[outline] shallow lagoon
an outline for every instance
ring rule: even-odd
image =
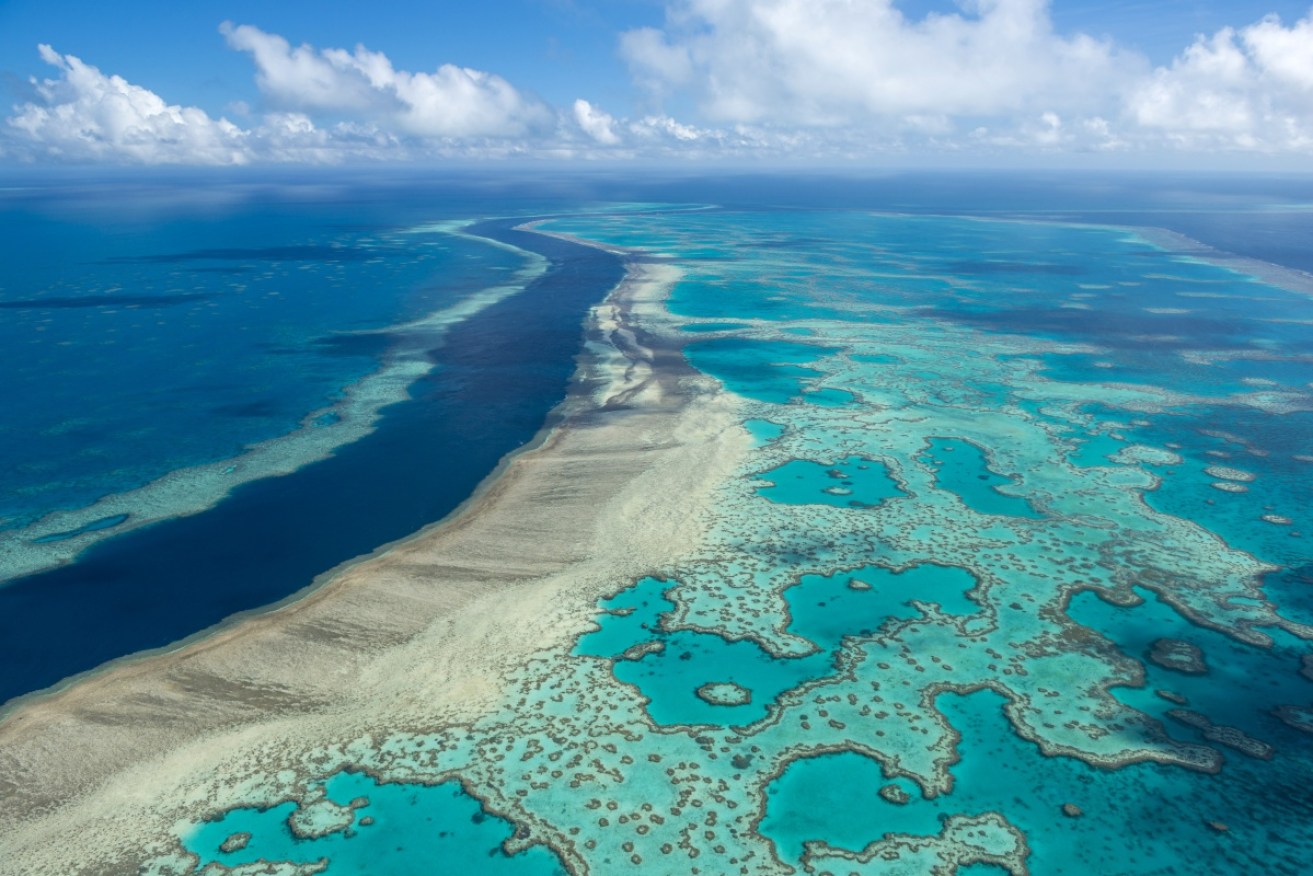
[[[566,872],[552,853],[538,845],[509,856],[502,846],[513,834],[513,826],[489,813],[456,783],[431,785],[378,784],[367,775],[340,773],[321,784],[319,800],[302,806],[289,802],[267,809],[240,809],[229,812],[220,819],[200,825],[185,840],[186,847],[197,855],[203,868],[212,862],[228,868],[259,862],[311,864],[328,859],[332,874],[369,874],[377,872],[379,860],[388,860],[388,873],[474,872],[512,876],[562,876]]]
[[[692,344],[690,360],[757,404],[749,425],[770,468],[758,467],[758,496],[805,510],[844,502],[835,485],[860,493],[849,470],[874,455],[892,457],[911,502],[946,502],[963,510],[962,528],[1017,542],[1013,550],[963,563],[988,579],[1013,578],[975,592],[988,611],[1009,610],[1009,624],[1027,623],[1025,603],[1049,604],[1067,586],[1126,587],[1105,560],[1082,560],[1080,547],[1108,539],[1065,522],[1074,514],[1158,530],[1142,513],[1079,499],[1101,469],[1114,492],[1222,536],[1228,545],[1295,570],[1309,565],[1299,521],[1309,469],[1297,448],[1309,399],[1308,329],[1291,327],[1313,311],[1307,298],[1193,259],[1176,260],[1120,231],[1088,227],[876,216],[790,218],[813,230],[828,219],[832,236],[812,235],[806,254],[775,246],[769,256],[693,267],[669,306],[690,318],[750,316],[758,321],[709,356]],[[1105,677],[1125,679],[1113,694],[1183,743],[1218,747],[1226,764],[1218,775],[1170,765],[1125,763],[1113,771],[1042,751],[1003,715],[999,694],[942,695],[940,710],[963,735],[953,791],[922,802],[920,787],[857,752],[800,759],[772,784],[762,832],[776,840],[786,861],[799,859],[805,842],[829,843],[855,853],[889,833],[939,835],[949,815],[999,811],[1028,837],[1033,872],[1153,872],[1205,853],[1237,872],[1289,872],[1313,839],[1299,819],[1313,814],[1304,794],[1268,802],[1261,783],[1309,771],[1306,734],[1272,716],[1274,708],[1313,699],[1313,685],[1298,673],[1308,642],[1269,625],[1274,650],[1240,642],[1250,634],[1236,622],[1274,623],[1271,607],[1253,589],[1208,607],[1141,592],[1144,604],[1122,610],[1088,593],[1073,600],[1059,629],[1093,672],[1104,635],[1120,648]],[[833,645],[842,632],[869,640],[921,615],[892,599],[865,624],[849,583],[863,574],[851,569],[800,576],[800,584],[778,590],[785,605],[773,633],[767,620],[724,625],[777,643],[787,631]],[[1225,745],[1167,713],[1180,706],[1152,692],[1166,684],[1218,726],[1236,727],[1274,746],[1275,762]],[[1225,668],[1195,679],[1148,661],[1149,635],[1202,641]],[[713,582],[671,588],[672,617],[714,629],[725,616]],[[859,434],[887,408],[942,423],[919,443]],[[1081,686],[1101,683],[1100,675],[1072,676],[1067,668],[1039,686],[1087,722],[1101,695],[1082,703]],[[931,529],[915,526],[873,552],[900,564],[909,534],[929,559],[965,556]],[[1164,555],[1130,552],[1170,595],[1176,575],[1209,577],[1207,552],[1177,566]],[[869,407],[832,418],[805,405],[804,384],[852,391]],[[737,237],[773,232],[771,214],[716,215],[717,234],[733,252]],[[1268,578],[1287,621],[1305,621],[1307,598],[1284,571]],[[1063,458],[1090,471],[1027,468],[1028,441],[1057,441]],[[666,253],[700,230],[654,218],[629,217],[649,227]],[[963,595],[976,581],[943,590],[941,625],[981,608]],[[828,551],[796,544],[776,555],[807,570],[826,561]],[[1046,563],[1026,545],[1053,532],[1073,556]],[[770,351],[805,331],[821,354],[774,357]],[[811,511],[806,525],[839,540],[853,523]],[[894,244],[866,265],[873,282],[844,253],[875,241]],[[951,370],[927,354],[955,334],[972,353],[956,356]],[[774,287],[747,280],[736,315],[724,288],[748,271],[772,278]],[[901,808],[874,794],[892,781],[912,796]],[[1150,814],[1123,802],[1160,796],[1175,802]],[[820,263],[830,254],[822,279],[791,272],[784,265]],[[1264,805],[1283,828],[1277,842],[1262,836]],[[1236,690],[1262,689],[1251,711],[1238,714]],[[886,332],[875,315],[893,311],[904,325]],[[1009,517],[1007,526],[974,524],[970,514]],[[1012,630],[1017,647],[1043,628]],[[747,372],[778,384],[766,389],[743,380]],[[981,862],[960,872],[999,872]],[[1020,692],[1000,673],[989,682]],[[853,733],[854,745],[871,745],[871,737]],[[959,631],[960,649],[978,647]],[[1064,801],[1085,814],[1063,814]]]
[[[935,437],[929,440],[926,452],[917,458],[932,470],[938,486],[956,494],[969,506],[982,513],[1036,518],[1040,516],[1026,500],[997,489],[1012,484],[1013,480],[990,468],[984,453],[973,443]]]
[[[882,462],[854,456],[836,461],[833,465],[809,460],[792,460],[779,467],[757,474],[758,479],[768,482],[758,488],[758,493],[773,502],[789,504],[811,504],[818,503],[840,506],[862,507],[878,505],[882,500],[903,494],[889,474],[887,466]]]
[[[735,394],[752,446],[735,476],[719,485],[698,554],[635,581],[620,581],[570,653],[550,653],[514,677],[502,711],[432,738],[358,743],[360,762],[394,775],[460,776],[515,823],[547,824],[575,867],[601,868],[627,858],[641,871],[775,873],[803,865],[819,872],[882,873],[893,860],[916,872],[1157,873],[1209,868],[1238,873],[1299,873],[1313,848],[1309,734],[1273,709],[1308,706],[1313,686],[1300,661],[1310,649],[1297,570],[1309,567],[1307,503],[1293,502],[1309,472],[1289,436],[1291,416],[1313,405],[1299,375],[1313,301],[1215,266],[1175,256],[1121,230],[1046,223],[828,212],[712,211],[562,219],[549,228],[666,254],[687,273],[668,301],[674,319],[733,321],[732,339],[676,331],[692,362]],[[1209,669],[1197,677],[1161,666],[1147,653],[1161,637],[1197,644]],[[1256,369],[1219,368],[1216,380],[1198,373],[1238,357],[1281,362],[1281,392],[1248,383]],[[1213,463],[1255,473],[1246,493],[1202,481]],[[750,690],[751,702],[708,702],[707,684]],[[826,487],[890,493],[856,506]],[[840,406],[807,403],[817,388],[848,394]],[[1191,514],[1185,495],[1209,497],[1208,514]],[[1262,308],[1208,305],[1259,296]],[[1121,367],[1136,380],[1107,380]]]

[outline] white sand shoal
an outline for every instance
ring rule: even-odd
[[[23,703],[0,722],[0,873],[134,872],[146,856],[166,850],[177,822],[193,820],[215,805],[196,790],[283,768],[298,752],[401,729],[418,733],[469,722],[499,704],[504,678],[517,666],[589,629],[597,599],[674,563],[697,545],[700,514],[716,484],[729,477],[750,445],[729,397],[685,366],[678,352],[639,346],[633,319],[661,321],[661,301],[678,272],[658,265],[631,265],[627,280],[590,316],[588,345],[560,425],[508,462],[454,516],[372,557],[330,573],[317,588],[275,611],[251,617],[172,652],[120,663],[49,697]]]

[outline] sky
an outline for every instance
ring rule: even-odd
[[[1313,168],[1313,8],[1285,0],[610,0],[533,0],[336,2],[224,0],[0,0],[0,164],[15,167],[59,165],[243,165],[421,163],[526,159],[571,162],[959,165],[1066,161],[1104,166],[1220,166],[1244,169]]]

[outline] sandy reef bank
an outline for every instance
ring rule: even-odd
[[[215,803],[198,790],[285,768],[286,755],[345,740],[398,731],[423,732],[471,721],[497,706],[506,675],[534,655],[587,629],[599,598],[673,562],[693,548],[700,532],[691,522],[717,482],[732,473],[750,442],[715,383],[684,366],[679,352],[652,343],[634,320],[660,319],[662,300],[678,272],[667,265],[632,263],[624,282],[588,316],[586,349],[558,424],[532,448],[511,458],[457,514],[376,556],[338,570],[309,594],[275,611],[247,619],[171,653],[125,662],[48,697],[23,703],[0,722],[0,873],[134,872],[146,858],[168,851],[177,822],[203,816]]]

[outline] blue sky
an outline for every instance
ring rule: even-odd
[[[0,160],[6,163],[337,163],[518,156],[580,160],[654,159],[856,161],[895,157],[1084,156],[1130,164],[1184,154],[1189,162],[1295,166],[1313,152],[1313,29],[1307,4],[1279,0],[962,0],[491,0],[478,4],[388,0],[378,3],[123,0],[119,3],[0,0],[0,68],[5,84]]]
[[[661,24],[664,10],[656,0],[578,0],[490,0],[480,3],[386,0],[374,3],[328,3],[305,0],[122,0],[115,2],[28,0],[0,0],[0,68],[21,78],[46,74],[36,50],[40,42],[163,94],[171,102],[198,105],[217,114],[234,98],[255,102],[258,96],[249,60],[227,48],[218,26],[224,21],[252,24],[296,43],[351,48],[360,43],[387,54],[399,68],[418,71],[449,63],[492,71],[557,103],[568,103],[595,84],[610,84],[618,99],[626,98],[628,75],[617,53],[617,34],[630,27]]]

